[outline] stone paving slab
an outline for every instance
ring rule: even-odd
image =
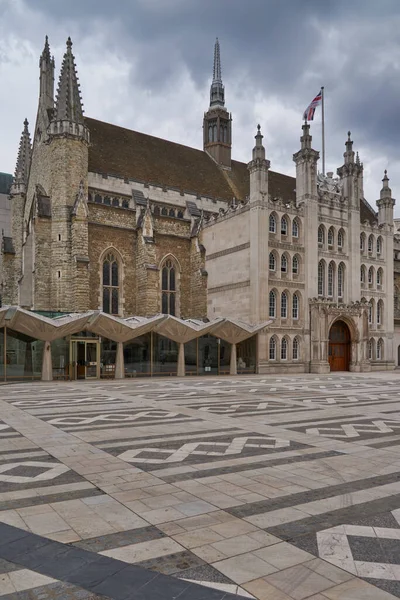
[[[0,598],[112,598],[204,600],[252,597],[262,600],[343,600],[400,598],[400,375],[395,372],[363,374],[186,378],[113,382],[31,383],[0,386]]]

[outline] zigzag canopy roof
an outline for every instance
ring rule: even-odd
[[[0,309],[0,327],[7,327],[36,339],[50,342],[63,337],[84,331],[88,331],[117,342],[126,342],[151,331],[156,332],[178,343],[185,343],[208,333],[231,343],[238,343],[252,336],[268,326],[272,321],[267,321],[257,325],[250,325],[238,320],[226,318],[218,318],[206,323],[202,321],[193,319],[185,320],[169,315],[160,314],[150,317],[135,317],[121,318],[98,311],[90,311],[83,313],[66,315],[58,318],[50,318],[26,310],[19,307],[5,307]]]

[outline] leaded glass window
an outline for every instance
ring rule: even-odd
[[[110,253],[104,258],[103,265],[103,275],[102,273],[103,281],[103,312],[110,314],[117,315],[119,314],[119,267],[118,262],[114,254]]]

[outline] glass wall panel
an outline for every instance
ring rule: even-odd
[[[115,372],[115,367],[117,347],[117,342],[115,342],[106,338],[102,338],[102,341],[100,347],[101,351],[100,352],[100,370],[101,368],[100,374],[101,378],[114,378]]]
[[[124,345],[124,351],[125,377],[148,376],[151,374],[151,367],[150,363],[151,353],[151,333],[146,334],[132,340]]]
[[[24,334],[19,333],[7,328],[6,345],[6,376],[8,380],[40,379],[41,376],[43,348],[44,342],[32,338]]]
[[[5,360],[4,351],[4,328],[1,328],[0,331],[0,381],[4,381],[5,375],[5,369],[4,358]]]
[[[185,375],[197,375],[197,338],[189,342],[185,343]]]
[[[230,372],[231,344],[221,339],[217,341],[219,341],[219,374],[229,374]]]
[[[218,339],[208,334],[199,338],[198,339],[198,375],[207,374],[218,374]]]
[[[52,360],[53,372],[53,379],[70,379],[70,367],[69,360],[70,342],[65,338],[61,338],[56,340],[51,343]]]
[[[178,344],[175,342],[157,333],[153,333],[153,375],[177,375],[178,348]]]
[[[243,373],[256,373],[257,342],[257,335],[256,335],[238,344],[237,345],[237,370],[238,374]]]

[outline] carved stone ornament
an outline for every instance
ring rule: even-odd
[[[321,197],[324,193],[333,194],[340,194],[340,196],[342,192],[343,182],[338,178],[333,177],[333,172],[328,172],[326,176],[321,173],[318,174],[317,179],[317,185],[319,194]]]

